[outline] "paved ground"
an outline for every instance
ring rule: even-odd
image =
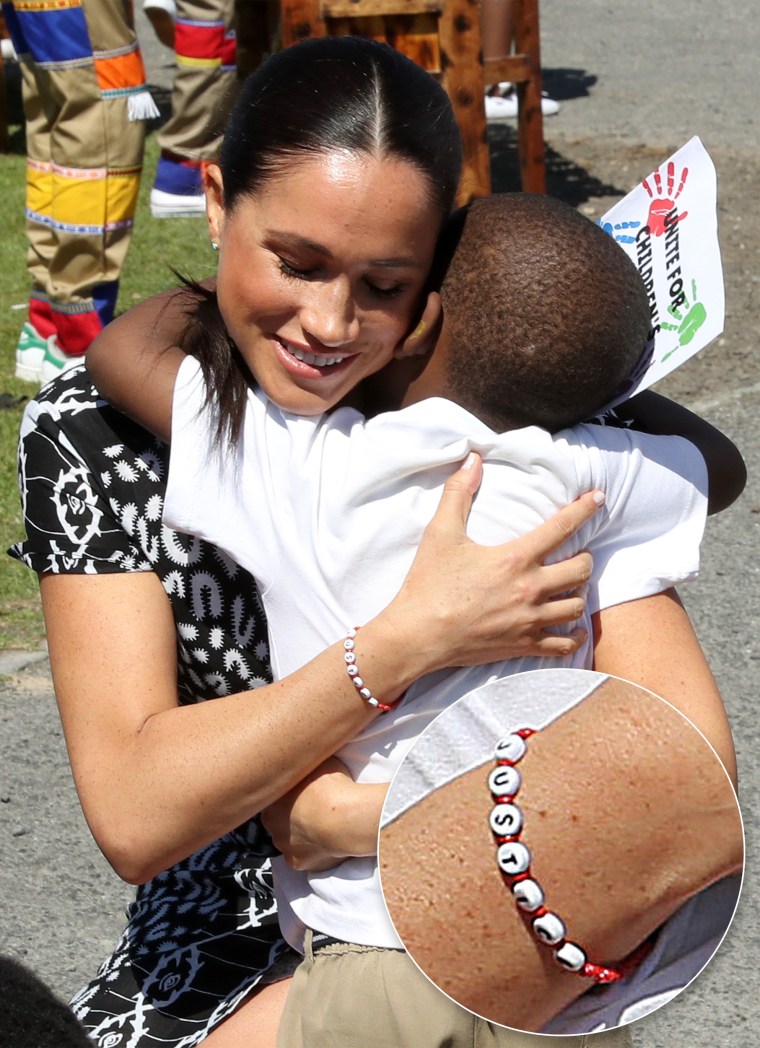
[[[760,214],[755,204],[759,155],[756,64],[760,41],[756,5],[745,0],[719,5],[706,0],[641,1],[633,5],[600,0],[543,0],[541,5],[544,82],[562,103],[562,113],[546,122],[551,191],[597,216],[693,134],[700,134],[719,172],[720,227],[727,291],[727,319],[725,336],[667,381],[661,389],[700,412],[728,433],[744,451],[751,475],[746,493],[733,508],[710,521],[705,541],[702,579],[684,595],[725,697],[735,731],[748,845],[748,873],[739,913],[718,956],[689,990],[667,1008],[635,1026],[636,1048],[754,1048],[760,1024],[754,905],[757,896],[759,777],[755,759],[759,733],[754,705],[759,657],[760,599],[758,524],[760,520],[760,451],[756,434],[760,395],[754,321],[760,275]],[[51,691],[47,663],[5,653],[0,664],[0,824],[0,949],[26,959],[62,996],[78,986],[110,946],[120,927],[120,912],[131,894],[114,876],[91,841],[77,805]],[[514,188],[512,139],[506,128],[493,128],[492,143],[495,189]],[[170,76],[165,53],[145,35],[145,49],[151,81],[166,86]]]

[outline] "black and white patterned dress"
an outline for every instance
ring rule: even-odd
[[[37,572],[93,574],[152,570],[159,576],[171,602],[177,637],[179,702],[187,704],[261,686],[270,681],[266,622],[254,579],[215,547],[162,526],[162,511],[168,459],[168,448],[100,400],[84,368],[73,369],[50,384],[26,407],[19,443],[20,483],[27,538],[9,552]],[[274,847],[258,821],[253,819],[137,889],[122,938],[93,981],[75,996],[71,1005],[99,1048],[187,1048],[200,1042],[256,984],[274,979],[293,966],[295,958],[279,934],[269,861]]]

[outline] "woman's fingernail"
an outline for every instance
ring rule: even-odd
[[[598,490],[593,492],[593,498],[595,503],[600,506],[604,504],[606,500],[606,496],[604,492]]]
[[[477,458],[476,453],[470,452],[463,464],[461,468],[467,470],[471,470],[474,466],[476,462]]]

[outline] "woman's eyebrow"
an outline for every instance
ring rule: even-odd
[[[322,255],[328,259],[333,259],[333,254],[327,246],[296,234],[283,231],[271,230],[267,234],[267,238],[276,241],[278,246],[294,249],[306,249]],[[422,262],[411,256],[401,256],[384,259],[369,260],[369,265],[380,268],[404,268],[419,269],[424,268]]]
[[[332,258],[332,254],[326,246],[299,235],[277,230],[267,230],[266,239],[276,241],[277,244],[285,247],[307,249],[323,255],[328,258]]]

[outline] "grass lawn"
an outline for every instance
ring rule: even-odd
[[[176,283],[170,267],[174,266],[190,277],[199,278],[213,273],[214,261],[202,218],[155,220],[150,215],[148,201],[158,151],[154,133],[147,138],[145,165],[133,240],[123,273],[117,310],[122,313],[131,304]],[[21,129],[12,127],[9,153],[0,154],[0,197],[3,201],[0,243],[0,392],[10,397],[34,397],[35,386],[13,379],[16,340],[25,317],[29,285],[26,268],[26,240],[24,232],[25,156]],[[43,642],[44,632],[35,574],[4,554],[9,545],[23,536],[16,478],[16,441],[23,405],[0,410],[0,650],[10,648],[36,649]]]

